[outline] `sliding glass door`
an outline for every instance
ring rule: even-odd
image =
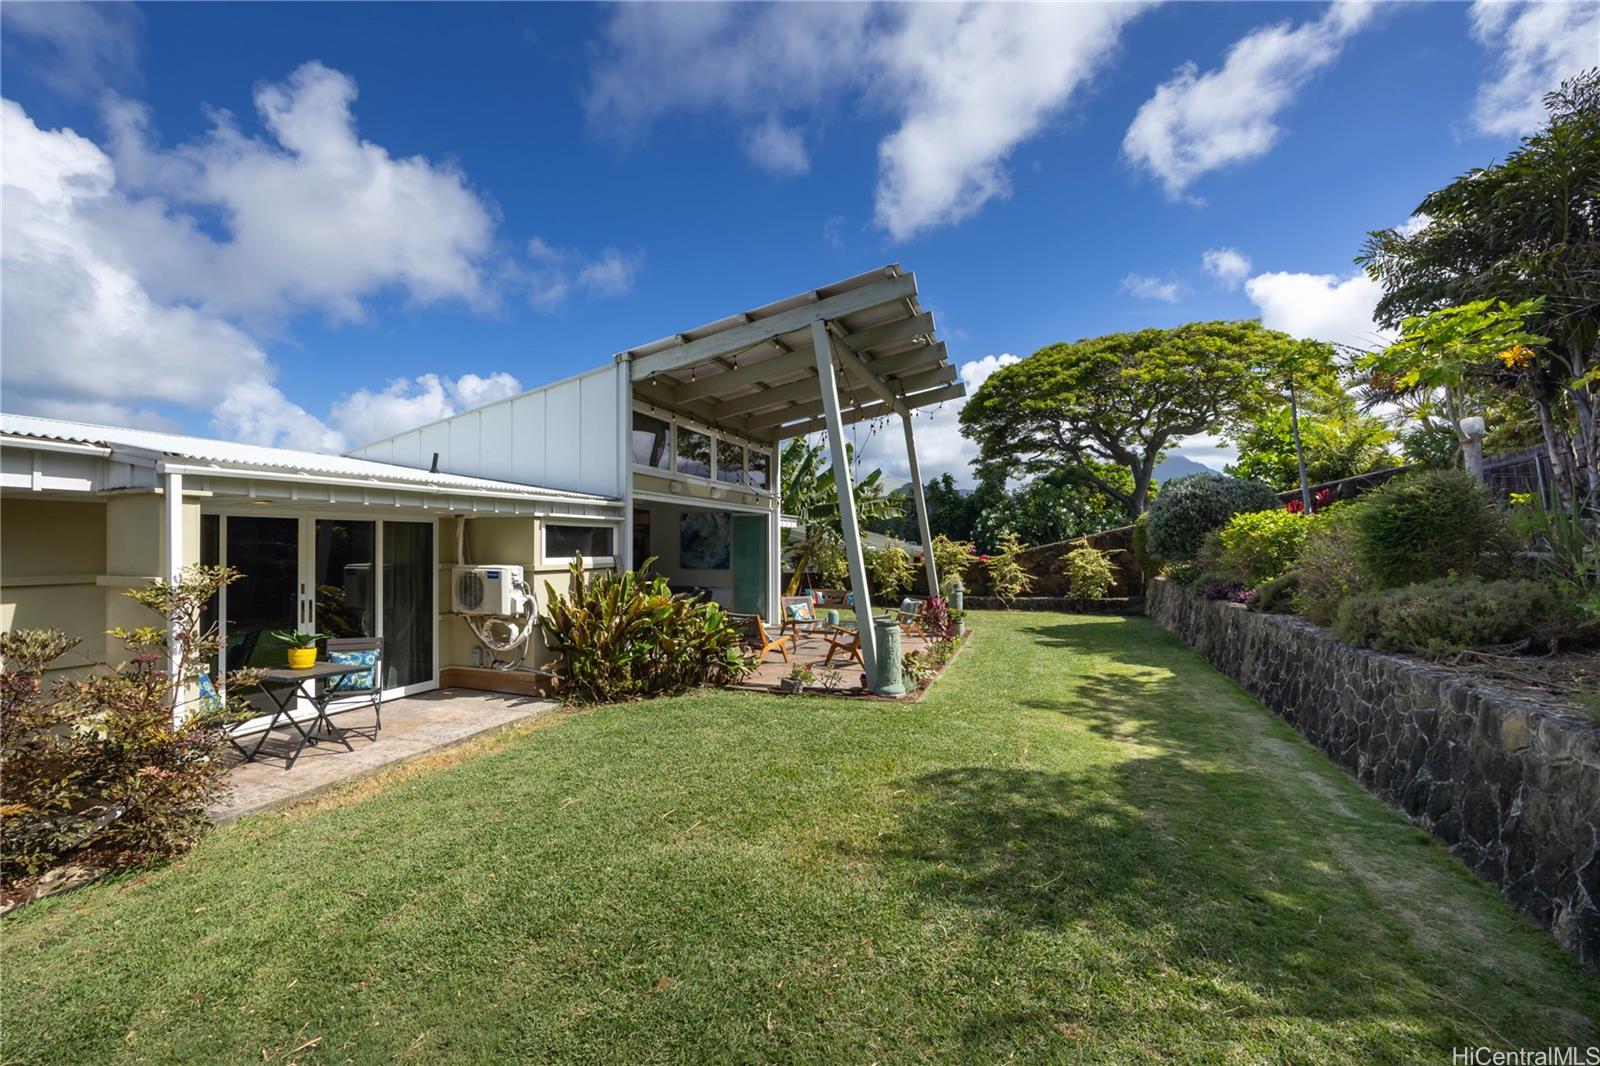
[[[315,594],[315,629],[335,638],[378,636],[374,572],[376,557],[376,522],[318,518],[314,520],[315,541],[313,583]]]
[[[286,650],[269,635],[278,630],[316,631],[336,637],[376,636],[383,639],[383,688],[391,696],[435,684],[436,564],[433,523],[307,516],[284,517],[249,514],[202,515],[201,561],[229,565],[245,576],[219,593],[214,610],[222,623],[225,665],[218,675],[247,666],[283,666]]]
[[[384,521],[383,528],[382,634],[384,639],[385,688],[402,688],[432,681],[434,674],[435,591],[436,587],[432,523]]]

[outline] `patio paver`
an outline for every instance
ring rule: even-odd
[[[375,741],[371,735],[372,714],[368,708],[334,716],[335,725],[359,731],[348,734],[353,752],[334,742],[306,747],[289,771],[276,753],[290,739],[287,726],[273,733],[256,762],[240,763],[232,771],[232,789],[225,802],[209,812],[214,823],[226,824],[244,816],[288,804],[417,757],[451,748],[474,738],[557,709],[561,705],[548,699],[461,689],[444,689],[385,702],[383,709],[383,729]]]

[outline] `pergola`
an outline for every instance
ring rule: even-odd
[[[899,415],[902,422],[929,589],[939,588],[911,417],[913,410],[962,396],[966,391],[936,334],[933,315],[919,307],[915,276],[894,264],[619,353],[616,361],[627,369],[622,412],[630,413],[634,396],[750,440],[772,443],[826,429],[839,498],[847,558],[861,626],[861,649],[869,677],[876,677],[877,651],[863,551],[845,448],[844,427],[864,420]],[[781,492],[776,456],[773,465],[773,492]],[[777,522],[772,522],[771,543],[774,558],[778,547]]]

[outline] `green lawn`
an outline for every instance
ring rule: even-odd
[[[3,922],[4,1062],[739,1061],[1128,1061],[1145,1057],[1204,1062],[1448,1061],[1452,1045],[1532,1046],[1599,1043],[1600,985],[1422,833],[1406,825],[1240,690],[1144,619],[1024,614],[976,614],[979,633],[926,699],[915,705],[719,694],[579,712],[420,772],[406,771],[288,813],[256,817],[214,834],[185,861],[28,908]]]

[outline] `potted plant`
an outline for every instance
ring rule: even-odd
[[[783,691],[791,693],[800,693],[815,680],[815,676],[810,667],[804,664],[795,664],[787,677],[781,679],[780,686]]]
[[[308,669],[315,665],[317,642],[332,635],[318,631],[303,633],[296,630],[285,629],[271,632],[268,637],[287,648],[287,663],[290,669]]]

